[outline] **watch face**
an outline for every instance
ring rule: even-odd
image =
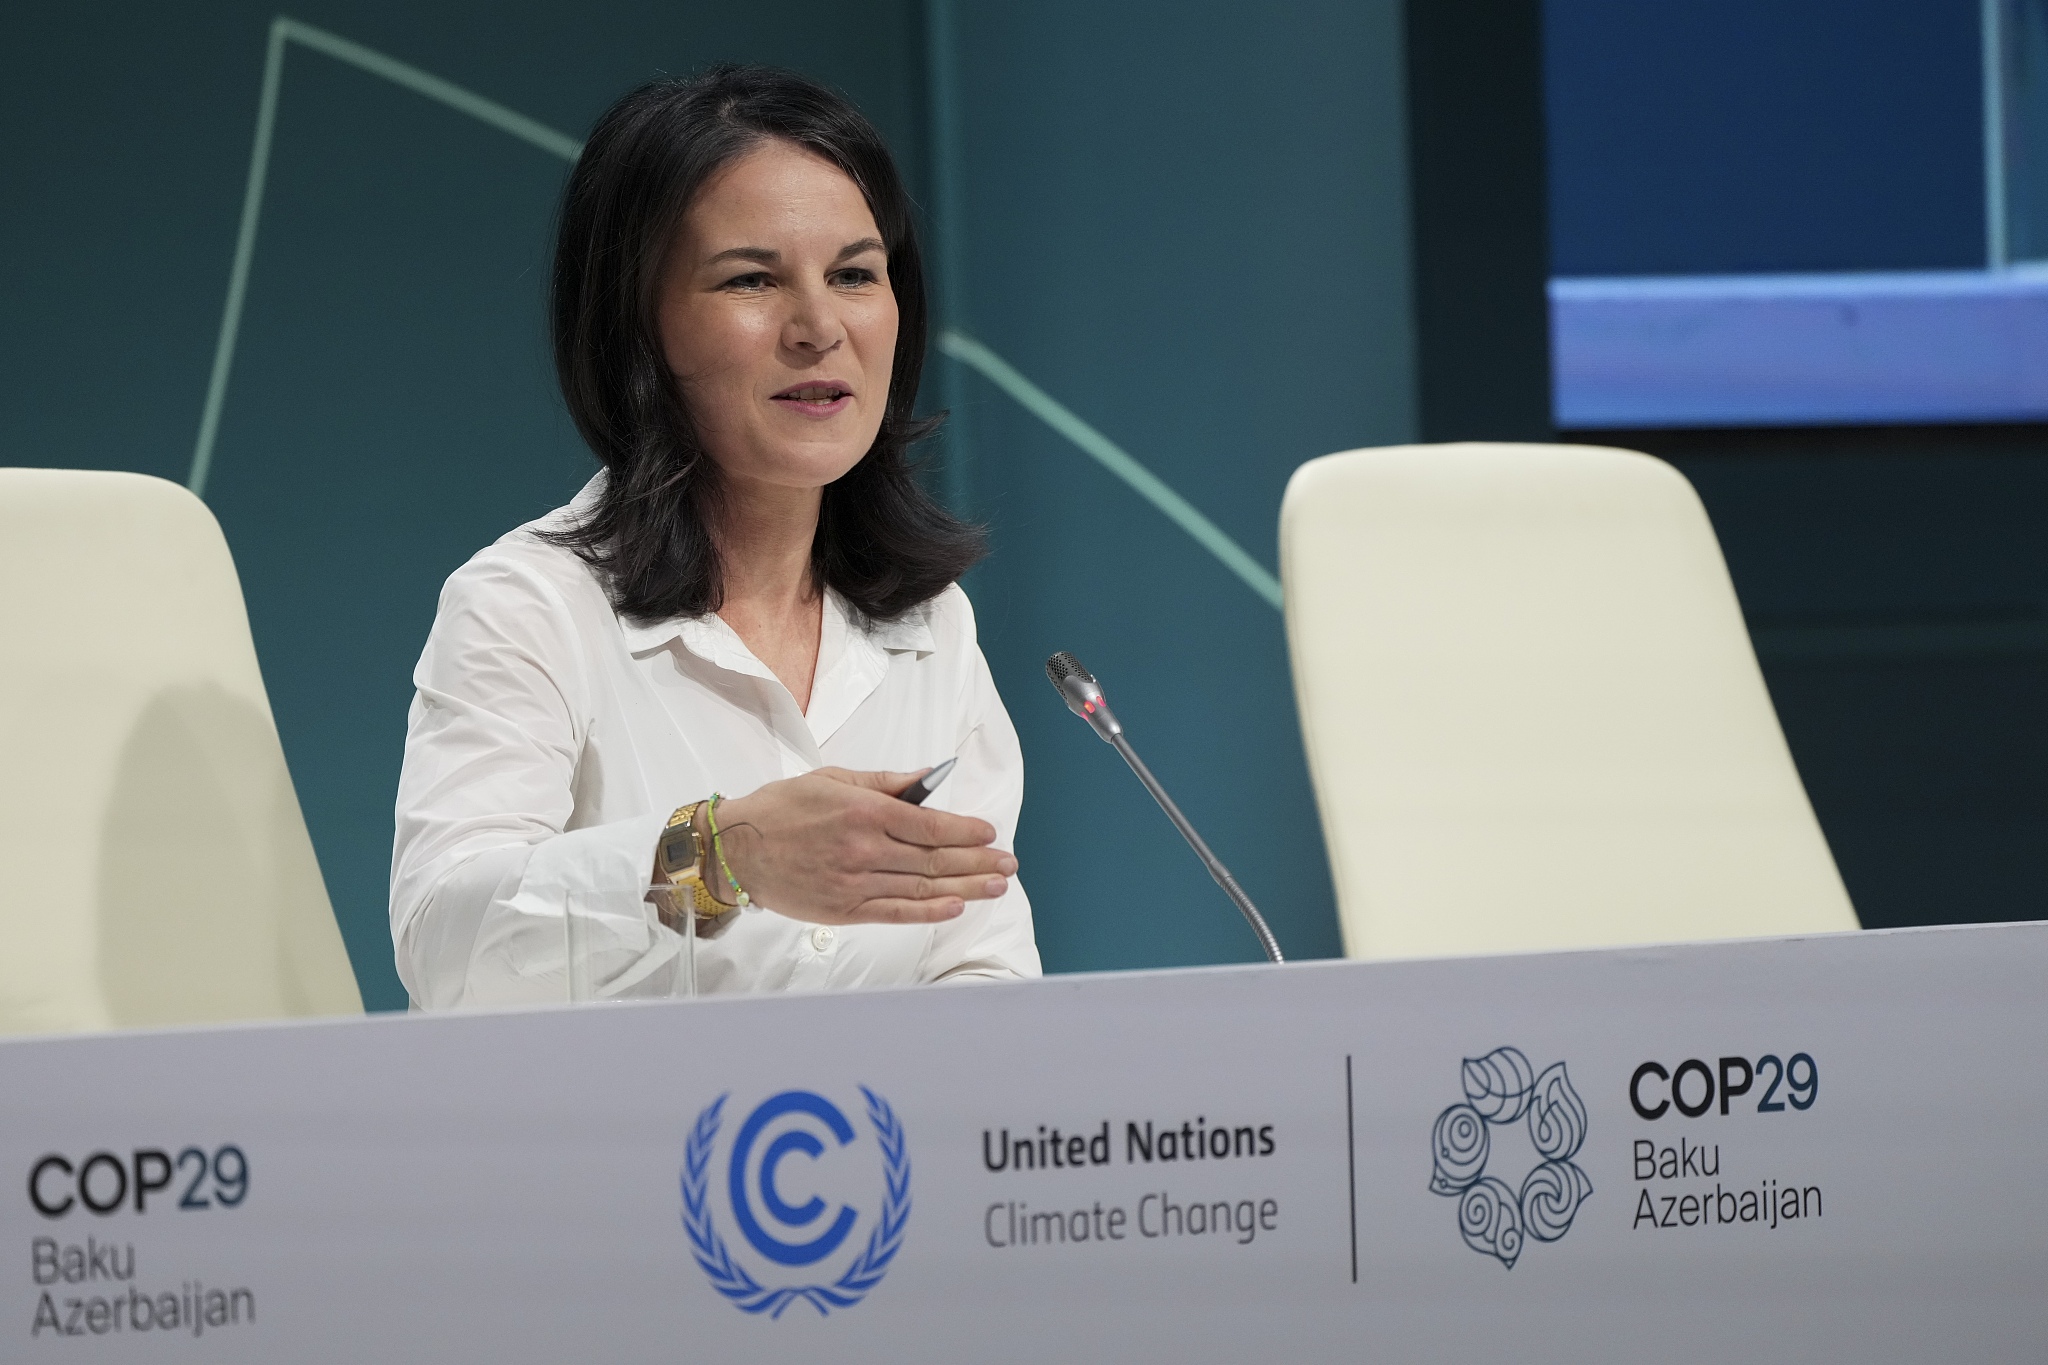
[[[694,830],[682,829],[670,833],[662,842],[662,857],[665,867],[671,871],[694,865],[697,860],[697,838]]]

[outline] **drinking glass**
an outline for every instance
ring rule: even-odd
[[[688,908],[688,894],[664,885],[620,891],[578,890],[567,896],[564,918],[567,994],[571,1003],[691,997],[696,994],[696,917]]]

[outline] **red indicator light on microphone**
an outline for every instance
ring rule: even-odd
[[[1092,701],[1084,701],[1084,710],[1091,714],[1096,710],[1096,704]]]

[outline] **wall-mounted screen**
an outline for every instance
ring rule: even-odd
[[[2048,0],[1671,0],[1546,0],[1553,282],[1551,286],[1556,424],[1565,429],[2030,421],[2048,419]]]

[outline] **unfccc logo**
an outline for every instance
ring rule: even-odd
[[[880,1281],[901,1246],[910,1209],[910,1164],[900,1121],[884,1099],[863,1086],[867,1120],[881,1157],[880,1199],[865,1243],[852,1236],[863,1215],[853,1203],[822,1197],[813,1183],[829,1164],[842,1177],[850,1166],[834,1158],[860,1141],[855,1126],[832,1100],[808,1090],[786,1090],[761,1101],[741,1123],[724,1163],[723,1192],[746,1249],[737,1257],[718,1229],[713,1210],[712,1174],[727,1093],[700,1112],[687,1143],[682,1178],[683,1220],[695,1260],[717,1290],[745,1312],[776,1317],[800,1298],[823,1314],[857,1304]],[[844,1263],[838,1276],[824,1283],[822,1267]],[[813,1172],[809,1184],[798,1159]]]

